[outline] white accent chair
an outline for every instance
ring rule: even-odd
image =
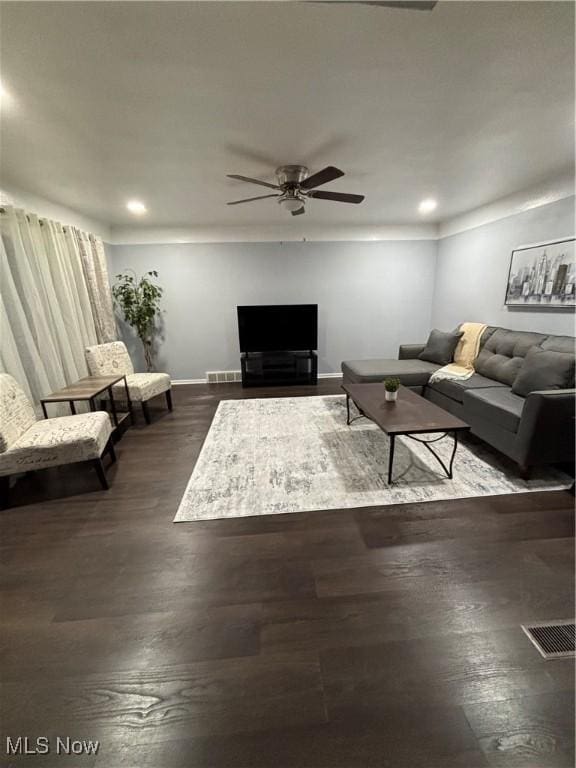
[[[148,406],[148,401],[165,392],[168,409],[172,412],[171,383],[170,375],[163,373],[135,373],[132,362],[124,342],[117,341],[86,348],[85,352],[87,365],[92,376],[125,375],[131,401],[140,403],[146,423],[150,424],[150,416]],[[115,400],[121,401],[126,399],[124,381],[112,387]]]
[[[34,410],[25,393],[12,376],[0,372],[0,507],[9,505],[9,476],[35,470],[81,462],[88,462],[95,468],[103,489],[109,488],[102,460],[103,453],[107,450],[113,463],[116,459],[111,437],[112,427],[109,415],[104,411],[38,420]]]

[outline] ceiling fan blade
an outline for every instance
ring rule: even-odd
[[[303,205],[301,208],[291,212],[293,216],[301,215],[305,213],[305,208]]]
[[[358,5],[373,6],[387,8],[400,8],[410,10],[429,11],[433,10],[439,0],[311,0],[320,4],[333,4]]]
[[[236,201],[228,202],[227,205],[235,205],[248,202],[269,198],[275,198],[281,196],[278,194],[270,194],[268,195],[258,196],[256,197],[238,200]]]
[[[306,194],[308,197],[333,201],[356,204],[360,203],[365,199],[365,195],[350,194],[334,192],[312,190]]]
[[[344,172],[332,166],[329,166],[303,180],[300,184],[300,188],[305,190],[317,187],[341,177],[345,175]]]
[[[411,10],[417,10],[430,11],[434,8],[438,1],[439,0],[360,0],[357,4],[382,7],[401,8]]]
[[[263,181],[247,177],[240,175],[231,174],[227,174],[227,177],[238,180],[263,186],[268,187],[274,189],[282,189],[277,185],[273,184]]]

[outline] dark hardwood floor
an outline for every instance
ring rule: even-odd
[[[557,768],[574,765],[573,660],[543,661],[519,628],[521,622],[572,617],[574,610],[573,496],[565,491],[172,525],[172,520],[220,398],[338,393],[338,380],[323,380],[318,388],[242,390],[239,385],[183,386],[174,389],[174,413],[168,413],[159,399],[149,428],[140,420],[117,445],[118,463],[109,470],[111,490],[101,492],[94,472],[82,466],[26,477],[14,488],[12,508],[1,513],[1,610],[0,765],[89,768],[426,768]],[[97,756],[6,756],[6,738],[58,736],[101,741]]]

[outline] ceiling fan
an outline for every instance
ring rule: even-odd
[[[277,202],[294,216],[305,214],[305,203],[307,198],[313,198],[345,203],[358,204],[364,200],[364,195],[342,193],[317,190],[315,188],[341,177],[344,176],[344,172],[333,166],[329,166],[310,176],[308,168],[300,165],[286,165],[276,169],[277,184],[234,174],[226,175],[230,178],[271,188],[279,191],[276,193],[228,202],[230,206],[267,198],[277,198]]]

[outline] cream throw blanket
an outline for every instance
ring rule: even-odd
[[[471,377],[474,373],[474,364],[479,351],[481,336],[487,326],[487,324],[466,322],[460,326],[460,331],[464,333],[457,345],[455,350],[453,363],[445,366],[433,373],[430,379],[430,383],[444,379],[459,380],[465,380]]]

